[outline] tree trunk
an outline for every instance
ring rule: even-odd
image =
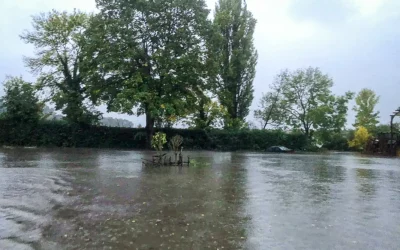
[[[146,112],[146,147],[147,149],[151,149],[151,143],[154,132],[154,126],[155,120],[152,116],[147,110]]]
[[[306,126],[305,131],[305,136],[309,139],[310,136],[309,131],[309,130]]]

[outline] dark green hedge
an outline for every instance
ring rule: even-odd
[[[74,147],[107,148],[144,149],[146,144],[146,135],[144,129],[130,128],[103,127],[97,126],[81,127],[59,122],[45,122],[33,127],[27,127],[24,125],[17,126],[10,124],[5,121],[0,121],[0,143],[7,145],[57,147]],[[184,137],[184,141],[183,145],[185,149],[194,149],[217,150],[229,151],[242,150],[264,150],[270,146],[277,145],[281,145],[296,149],[303,149],[306,144],[306,138],[300,134],[291,134],[280,131],[250,130],[233,131],[227,130],[212,130],[206,131],[202,130],[182,129],[161,129],[161,131],[166,133],[168,138],[178,134]]]

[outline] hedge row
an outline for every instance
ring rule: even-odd
[[[77,147],[100,148],[143,149],[144,149],[146,144],[146,134],[144,129],[132,128],[103,127],[99,126],[82,127],[56,122],[48,122],[29,127],[22,124],[18,126],[12,125],[4,121],[0,121],[0,143],[4,145],[32,146],[55,147]],[[301,149],[305,147],[306,143],[306,139],[303,135],[299,134],[286,133],[282,131],[248,130],[235,131],[225,130],[212,130],[206,131],[202,130],[182,129],[161,129],[161,131],[167,134],[167,139],[175,135],[180,135],[184,137],[183,148],[188,149],[221,150],[225,151],[246,150],[264,150],[270,146],[277,145],[282,145],[290,148]]]

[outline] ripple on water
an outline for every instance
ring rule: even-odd
[[[140,159],[143,153],[113,151],[61,150],[47,152],[45,161],[32,161],[32,154],[24,157],[38,167],[22,168],[2,168],[0,172],[0,249],[95,249],[219,249],[398,249],[399,242],[400,200],[400,161],[395,159],[364,158],[351,155],[291,155],[199,152],[192,153],[191,157],[199,156],[198,161],[210,161],[211,168],[169,168],[141,169]],[[0,156],[0,161],[15,161],[16,156],[5,158]]]
[[[70,189],[68,186],[68,181],[62,177],[62,171],[34,167],[30,168],[22,167],[23,168],[16,167],[12,168],[3,168],[0,172],[0,249],[35,249],[31,246],[39,246],[42,241],[42,230],[51,220],[51,212],[54,205],[67,202],[65,195]],[[30,166],[31,162],[27,162],[25,166]],[[19,166],[19,162],[14,166]]]
[[[5,240],[0,239],[0,246],[2,250],[34,250],[34,248],[30,246],[23,243],[19,243],[12,240],[5,239]]]

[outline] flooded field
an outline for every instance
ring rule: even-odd
[[[349,154],[312,155],[193,152],[187,153],[198,163],[207,163],[188,168],[175,167],[154,169],[142,168],[141,161],[148,153],[141,152],[76,149],[0,149],[0,249],[218,249],[400,249],[400,159],[370,158]]]

